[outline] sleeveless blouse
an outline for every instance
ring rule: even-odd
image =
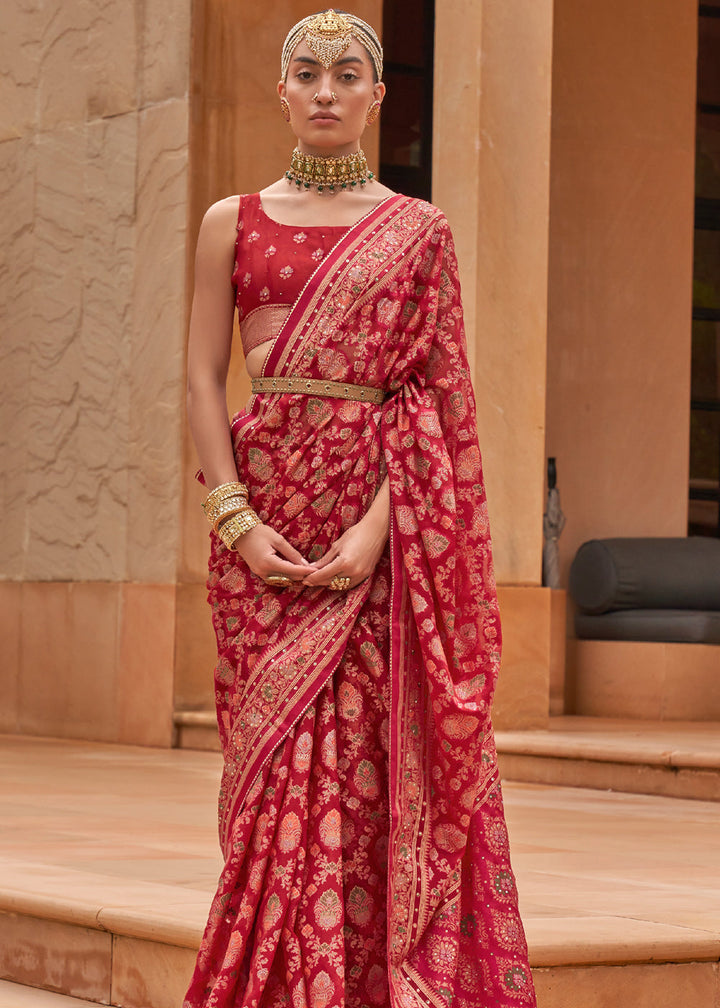
[[[276,336],[312,272],[348,229],[343,226],[302,227],[278,223],[263,211],[260,194],[240,196],[234,266],[232,279],[244,354]]]

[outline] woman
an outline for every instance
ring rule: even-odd
[[[298,143],[287,176],[255,195],[225,199],[208,210],[199,235],[189,351],[189,413],[209,495],[204,508],[213,525],[209,594],[218,644],[216,698],[225,769],[220,794],[220,831],[225,863],[185,1006],[344,1008],[527,1006],[535,1003],[507,844],[489,711],[499,658],[500,637],[474,407],[465,353],[457,270],[448,224],[436,207],[392,193],[369,173],[359,145],[364,126],[375,119],[384,96],[381,47],[373,29],[353,15],[328,11],[302,20],[286,37],[278,94]],[[254,396],[229,426],[224,392],[236,306]]]

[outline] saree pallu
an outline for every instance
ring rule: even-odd
[[[347,232],[310,278],[273,345],[262,373],[383,387],[384,404],[278,393],[255,395],[232,424],[237,465],[257,513],[312,561],[364,515],[386,475],[391,490],[390,543],[371,577],[347,593],[295,586],[280,590],[265,585],[214,537],[208,587],[219,654],[214,681],[224,765],[219,804],[220,835],[225,864],[184,1008],[480,1008],[536,1004],[511,865],[489,712],[500,657],[500,633],[473,395],[467,365],[457,268],[449,228],[442,214],[428,203],[399,196],[388,199]]]

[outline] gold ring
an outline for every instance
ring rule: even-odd
[[[336,576],[331,580],[328,586],[331,590],[342,591],[349,589],[351,581],[350,577]]]
[[[279,587],[289,587],[292,583],[292,579],[287,576],[274,574],[276,575],[269,575],[264,579],[268,585]]]

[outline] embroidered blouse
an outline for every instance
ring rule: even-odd
[[[260,194],[240,196],[234,270],[232,278],[243,349],[246,355],[255,347],[275,337],[312,272],[348,229],[342,226],[324,227],[301,227],[279,223],[270,218],[262,207]]]

